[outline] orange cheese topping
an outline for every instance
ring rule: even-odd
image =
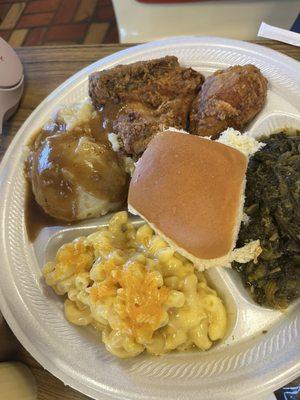
[[[97,286],[91,288],[90,296],[93,302],[102,301],[104,297],[115,296],[119,296],[119,315],[137,340],[141,336],[151,338],[154,331],[159,327],[163,313],[163,306],[169,294],[169,289],[165,286],[159,287],[154,273],[146,270],[145,266],[138,262],[132,262],[126,267],[117,266],[112,271],[110,262],[105,262],[103,266],[106,273],[106,279]]]
[[[94,260],[93,249],[87,246],[81,241],[66,244],[61,248],[60,248],[56,256],[55,263],[56,261],[56,275],[58,279],[59,275],[64,273],[66,264],[72,269],[74,274],[77,274],[85,271],[89,271],[91,267]]]

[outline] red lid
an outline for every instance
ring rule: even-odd
[[[19,58],[13,49],[0,37],[0,88],[8,88],[14,86],[21,80],[23,73],[23,68]]]

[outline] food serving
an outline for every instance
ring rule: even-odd
[[[211,119],[203,119],[203,115],[195,112],[195,103],[209,104],[209,113],[215,121],[224,121],[218,127],[218,133],[230,126],[237,126],[244,128],[260,110],[265,102],[267,81],[256,67],[249,65],[224,70],[216,77],[201,90],[204,79],[203,75],[193,69],[181,67],[175,56],[167,56],[160,59],[139,62],[93,73],[89,78],[89,89],[90,101],[62,107],[35,137],[29,145],[30,149],[27,165],[27,175],[36,201],[45,212],[56,219],[67,221],[76,221],[93,217],[98,217],[118,208],[124,203],[127,195],[128,174],[133,171],[133,162],[139,158],[152,138],[158,133],[169,127],[186,130],[190,127],[191,133],[206,136],[194,127],[199,122],[207,132],[211,132]],[[221,106],[227,110],[235,108],[237,116],[234,121],[219,110]],[[237,107],[236,91],[238,86],[243,91]]]
[[[127,65],[121,65],[108,70],[96,72],[89,76],[89,93],[94,105],[104,113],[104,122],[107,129],[116,135],[122,152],[136,158],[146,149],[148,143],[154,135],[168,127],[172,127],[180,129],[187,129],[189,114],[192,102],[199,91],[204,80],[203,75],[193,69],[180,66],[177,58],[173,56],[167,56],[160,59],[139,62]]]
[[[68,296],[64,304],[66,319],[79,326],[91,325],[102,333],[102,339],[108,351],[121,358],[133,357],[146,350],[149,354],[160,355],[173,350],[186,350],[196,348],[203,350],[209,349],[213,342],[223,338],[226,332],[227,316],[223,303],[214,290],[209,287],[203,273],[197,271],[194,265],[176,252],[146,224],[136,229],[130,221],[126,212],[119,212],[112,217],[107,228],[100,229],[87,237],[82,237],[64,245],[59,249],[54,262],[49,262],[44,266],[43,271],[47,284],[53,287],[57,294]]]
[[[66,131],[82,125],[85,104],[101,116],[101,109],[97,109],[88,98],[88,75],[98,70],[106,70],[115,66],[174,54],[183,68],[191,67],[208,79],[217,69],[248,63],[256,65],[268,80],[267,100],[262,110],[248,126],[241,130],[240,135],[226,133],[226,140],[222,132],[217,140],[228,146],[228,138],[236,145],[236,137],[246,139],[239,151],[247,150],[249,137],[256,138],[288,128],[299,129],[299,65],[282,55],[251,44],[215,38],[176,38],[131,48],[91,65],[71,78],[48,97],[32,114],[20,130],[7,152],[0,169],[0,185],[3,200],[0,205],[2,224],[0,246],[3,262],[0,271],[0,307],[19,339],[41,364],[65,383],[91,397],[160,398],[180,399],[183,393],[192,400],[213,397],[229,400],[242,397],[257,397],[291,380],[299,366],[299,334],[298,301],[294,300],[284,312],[256,304],[242,286],[242,277],[233,268],[213,267],[201,272],[207,280],[209,287],[214,289],[225,306],[227,318],[226,332],[223,338],[213,342],[211,348],[206,351],[177,350],[158,356],[149,355],[146,350],[138,356],[125,360],[119,359],[107,350],[104,343],[100,343],[101,333],[89,326],[77,326],[68,321],[64,314],[64,301],[68,299],[67,294],[59,296],[46,284],[41,267],[48,262],[54,262],[58,249],[79,237],[86,237],[107,225],[111,215],[72,221],[63,221],[49,216],[49,222],[40,224],[43,228],[34,239],[29,239],[25,229],[38,208],[35,201],[25,196],[26,181],[21,172],[26,154],[26,146],[31,138],[33,143],[38,131],[46,125],[54,122],[57,115],[69,108],[68,116],[65,112]],[[114,151],[129,183],[137,161],[144,153],[130,157],[122,149],[122,142],[114,132],[108,132],[108,149]],[[128,218],[136,228],[145,222],[129,214]],[[181,133],[190,134],[190,112],[188,112],[188,123],[185,129],[177,128]],[[124,203],[119,207],[125,211],[128,205],[125,187]],[[25,222],[24,206],[27,202],[26,210],[31,209]],[[249,218],[246,213],[242,217],[242,226]],[[250,165],[254,153],[247,155]],[[235,249],[244,244],[236,242]],[[161,131],[170,130],[166,125]],[[48,215],[40,209],[40,215]],[[256,383],[253,389],[253,378]],[[179,249],[173,249],[179,254]]]
[[[233,267],[241,273],[244,283],[249,289],[254,299],[260,304],[278,308],[286,308],[292,301],[300,296],[300,237],[299,233],[300,219],[300,205],[299,201],[300,195],[299,183],[300,163],[300,132],[288,133],[282,132],[261,139],[265,146],[255,153],[250,162],[247,172],[247,184],[246,189],[245,212],[249,219],[242,225],[239,235],[238,244],[243,245],[254,238],[259,239],[262,251],[256,262],[252,260],[245,264],[233,263]]]
[[[216,72],[205,80],[200,72],[181,66],[174,55],[158,59],[117,66],[111,69],[95,72],[89,76],[89,98],[81,103],[62,106],[44,126],[32,141],[26,166],[26,172],[36,201],[45,213],[60,220],[72,222],[103,215],[113,210],[128,208],[131,213],[139,215],[147,223],[136,229],[123,210],[112,217],[107,227],[63,245],[57,252],[55,259],[45,265],[43,271],[46,282],[58,295],[67,295],[64,305],[65,315],[70,322],[82,326],[92,325],[99,332],[108,351],[121,358],[133,357],[145,351],[156,356],[174,350],[209,349],[213,343],[225,337],[228,312],[218,294],[208,285],[203,271],[208,268],[233,266],[243,274],[244,283],[250,285],[259,303],[278,306],[280,297],[290,300],[299,296],[298,283],[293,284],[287,275],[294,272],[289,261],[281,267],[279,259],[273,269],[266,258],[269,240],[286,241],[286,237],[277,230],[277,235],[268,239],[261,233],[262,217],[251,220],[250,210],[259,202],[269,203],[270,199],[256,198],[259,185],[266,186],[259,174],[254,177],[253,166],[269,146],[250,137],[245,128],[264,107],[267,94],[267,80],[255,65],[235,66]],[[299,255],[299,249],[290,237],[294,261]],[[281,278],[278,268],[286,276],[280,292],[276,286]],[[270,280],[266,278],[268,270],[276,274]]]
[[[137,163],[130,184],[128,198],[128,207],[130,212],[140,216],[149,223],[154,230],[164,237],[170,245],[192,261],[200,270],[220,266],[229,266],[232,259],[247,260],[255,258],[259,253],[259,242],[249,243],[246,248],[233,251],[236,243],[243,212],[245,177],[248,161],[248,157],[240,151],[227,145],[195,136],[172,131],[159,133],[150,143],[147,149]],[[239,138],[235,136],[238,143]]]
[[[262,109],[265,103],[267,92],[267,81],[258,68],[253,65],[238,66],[240,65],[217,71],[205,80],[201,90],[193,102],[190,118],[190,133],[202,136],[210,136],[216,139],[226,128],[231,127],[242,131],[247,125]]]
[[[72,106],[65,106],[56,113],[53,119],[49,121],[37,135],[31,147],[27,161],[26,172],[31,183],[31,187],[37,202],[47,214],[64,221],[74,221],[102,215],[119,207],[125,201],[128,176],[116,153],[112,151],[105,135],[101,129],[101,121],[100,116],[89,102]]]

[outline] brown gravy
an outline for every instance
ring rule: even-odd
[[[72,224],[56,219],[45,213],[35,200],[34,194],[33,194],[30,182],[26,182],[25,203],[25,224],[28,237],[29,241],[32,242],[35,240],[41,230],[46,227],[57,226],[67,226]]]
[[[67,225],[77,220],[76,216],[78,204],[76,187],[79,186],[89,193],[97,198],[114,202],[122,202],[126,198],[128,183],[128,176],[120,165],[117,154],[111,150],[107,137],[112,128],[112,122],[116,114],[116,107],[111,106],[98,111],[96,116],[86,123],[69,131],[65,131],[65,127],[56,122],[51,129],[45,130],[41,129],[29,143],[32,151],[27,163],[27,175],[31,178],[27,190],[25,208],[25,217],[27,233],[30,241],[34,241],[42,228],[50,226]],[[35,188],[36,202],[32,187],[32,183]],[[57,219],[48,214],[56,215]],[[67,170],[67,176],[62,171]],[[76,182],[71,176],[76,176]]]

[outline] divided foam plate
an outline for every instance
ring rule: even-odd
[[[106,351],[96,335],[90,330],[73,326],[65,320],[62,310],[62,300],[43,282],[41,270],[45,257],[51,257],[60,244],[82,234],[88,234],[98,225],[105,224],[106,218],[79,224],[70,228],[57,227],[44,229],[33,245],[27,241],[24,216],[25,180],[23,174],[24,146],[30,136],[44,123],[59,104],[81,101],[87,96],[87,75],[95,70],[171,54],[178,56],[181,63],[194,68],[208,75],[217,69],[237,64],[255,63],[269,79],[268,103],[251,124],[251,131],[273,113],[289,113],[297,116],[300,112],[300,64],[285,56],[260,46],[226,39],[189,37],[164,40],[132,48],[103,59],[77,73],[47,97],[25,122],[14,139],[0,167],[0,253],[2,257],[0,272],[0,302],[1,310],[17,337],[30,353],[48,370],[64,382],[89,396],[100,399],[125,399],[154,400],[158,399],[231,400],[236,398],[255,399],[291,380],[299,374],[300,320],[295,304],[283,314],[257,306],[243,288],[238,276],[231,270],[217,269],[208,272],[208,278],[224,298],[230,313],[230,325],[227,337],[208,352],[172,353],[159,358],[143,355],[131,360],[118,360]]]
[[[267,136],[273,133],[277,133],[284,130],[291,131],[300,131],[300,115],[284,112],[273,112],[258,120],[256,122],[252,127],[250,131],[253,137],[258,138],[265,135]]]

